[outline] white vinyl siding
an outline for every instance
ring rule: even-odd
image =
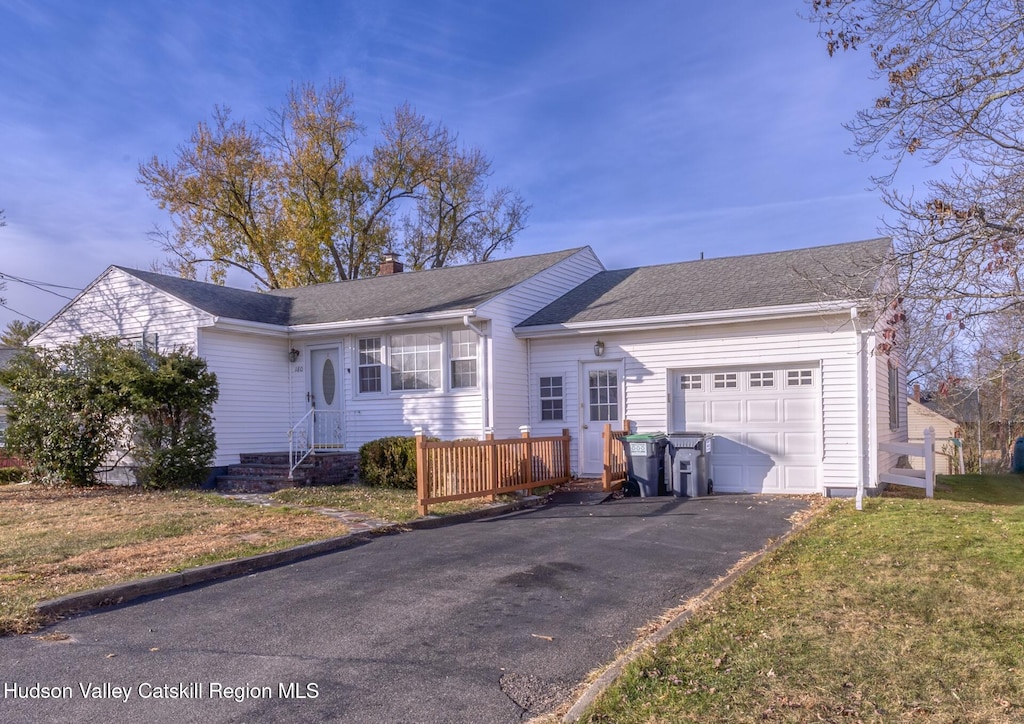
[[[648,331],[601,333],[607,348],[603,360],[622,362],[624,398],[620,416],[630,419],[638,432],[671,431],[675,422],[669,419],[674,391],[670,370],[710,370],[728,364],[753,370],[812,369],[820,376],[820,387],[814,388],[820,400],[819,446],[821,478],[819,489],[856,486],[858,464],[857,341],[847,318],[838,315],[791,320],[711,325]],[[580,399],[577,378],[580,360],[593,360],[593,339],[575,337],[531,339],[531,372],[538,376],[566,373],[566,399]],[[555,434],[563,427],[570,427],[574,435],[573,461],[579,460],[575,442],[581,424],[578,405],[566,405],[566,420],[558,423],[541,423],[535,426],[535,434]],[[721,385],[740,384],[740,372],[720,370],[690,378],[687,382],[713,388],[716,374]],[[778,389],[780,378],[777,372],[772,380]]]
[[[498,438],[518,436],[519,427],[539,418],[539,405],[531,406],[531,400],[536,400],[537,390],[529,383],[537,381],[528,374],[528,342],[515,337],[513,328],[531,315],[604,269],[590,248],[585,248],[480,306],[478,311],[480,316],[490,320],[487,380],[490,384],[489,411],[490,423]],[[589,344],[588,358],[593,358],[593,340]],[[566,390],[567,400],[575,400]],[[562,430],[559,425],[556,435]]]
[[[286,337],[246,335],[203,328],[200,338],[201,352],[211,370],[217,375],[219,398],[214,407],[214,422],[218,446],[215,465],[238,463],[240,453],[287,451],[289,430],[293,422],[289,416],[289,399],[287,383],[289,366],[288,353],[290,345]]]
[[[160,351],[166,352],[176,348],[184,348],[195,351],[197,340],[197,327],[212,323],[213,317],[117,268],[110,268],[44,326],[32,343],[39,346],[52,346],[74,341],[86,334],[117,337],[129,341],[158,338]]]

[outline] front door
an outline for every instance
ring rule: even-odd
[[[314,408],[312,436],[314,448],[341,448],[343,440],[342,411],[341,407],[342,389],[338,347],[319,349],[313,349],[310,354],[310,404]]]
[[[581,390],[581,434],[580,438],[581,472],[586,475],[600,475],[603,470],[603,429],[606,423],[610,423],[613,429],[619,429],[622,416],[620,386],[621,382],[620,365],[603,363],[584,363]]]

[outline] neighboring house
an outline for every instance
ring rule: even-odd
[[[908,429],[908,442],[915,443],[923,442],[925,428],[934,428],[935,436],[934,448],[936,453],[935,462],[937,474],[954,474],[959,472],[959,457],[952,439],[958,439],[962,436],[960,424],[930,408],[919,399],[911,397],[908,401],[907,413]],[[924,470],[924,458],[910,457],[909,462],[913,469]]]
[[[581,476],[601,473],[601,427],[629,418],[638,431],[693,429],[718,433],[713,474],[716,491],[849,494],[860,481],[872,488],[878,471],[896,463],[876,450],[879,441],[906,440],[904,374],[897,358],[873,354],[878,340],[864,302],[883,280],[878,269],[891,244],[883,239],[818,248],[607,271],[589,247],[441,269],[403,273],[399,262],[387,258],[378,277],[259,293],[111,266],[32,337],[32,345],[53,345],[89,332],[195,350],[218,376],[221,394],[215,409],[219,467],[238,461],[238,454],[286,449],[290,429],[299,430],[313,407],[317,449],[351,449],[380,436],[410,433],[417,426],[440,438],[477,437],[492,429],[497,437],[517,436],[521,425],[530,425],[535,435],[571,430],[573,467]]]

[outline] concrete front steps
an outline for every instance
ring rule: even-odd
[[[241,454],[239,463],[228,466],[227,473],[216,477],[216,488],[222,492],[267,493],[289,487],[341,484],[355,480],[358,475],[358,453],[350,451],[326,451],[315,453],[306,458],[294,471],[293,478],[289,479],[289,456],[288,452],[257,453]]]

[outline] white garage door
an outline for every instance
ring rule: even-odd
[[[817,365],[783,367],[773,366],[678,371],[672,375],[673,431],[715,432],[711,476],[716,492],[810,493],[819,491],[820,421],[819,370]]]

